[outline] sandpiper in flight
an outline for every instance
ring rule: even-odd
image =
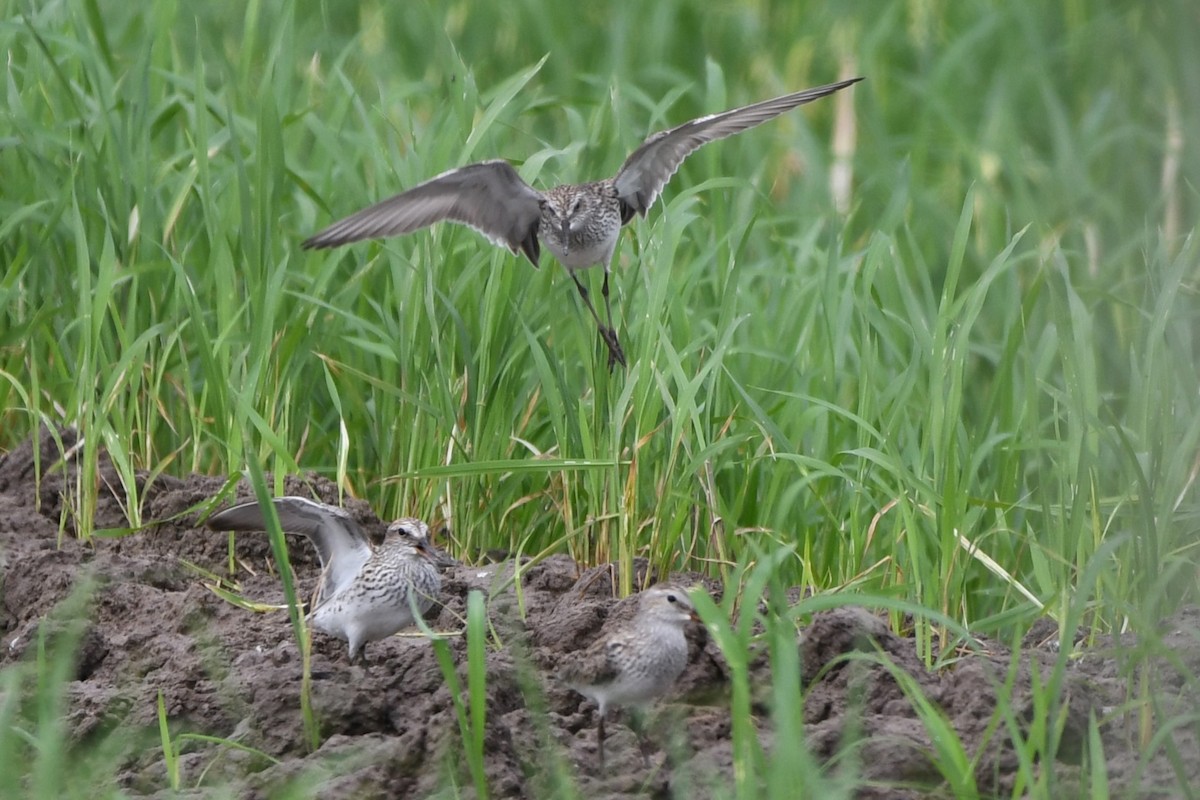
[[[614,177],[589,183],[560,185],[542,193],[525,183],[507,161],[491,160],[451,170],[335,223],[303,242],[305,249],[333,247],[365,239],[409,233],[443,220],[465,223],[514,253],[523,253],[537,267],[542,241],[566,268],[609,350],[608,367],[627,363],[612,323],[609,289],[611,263],[621,227],[638,215],[644,215],[686,157],[700,146],[752,128],[798,106],[840,90],[862,79],[854,78],[699,118],[650,136],[625,161]],[[600,264],[605,270],[602,290],[608,323],[603,323],[575,271]]]

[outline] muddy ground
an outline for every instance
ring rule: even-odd
[[[36,485],[29,446],[0,458],[0,670],[35,657],[39,626],[87,575],[98,580],[67,695],[66,724],[76,748],[110,747],[115,733],[124,742],[110,770],[128,796],[169,795],[167,768],[159,743],[156,703],[161,689],[174,734],[201,733],[239,742],[276,760],[218,745],[187,741],[180,760],[181,784],[195,795],[270,797],[294,783],[323,798],[473,796],[452,701],[430,644],[416,636],[398,636],[369,646],[367,666],[348,664],[344,642],[314,634],[312,700],[320,726],[320,745],[314,752],[306,742],[301,713],[301,659],[285,612],[248,611],[216,596],[197,569],[227,575],[227,539],[200,526],[198,506],[224,486],[219,477],[159,478],[145,488],[145,515],[163,523],[132,535],[81,543],[60,530],[65,483],[60,470]],[[673,697],[654,708],[643,744],[619,716],[609,726],[606,765],[597,762],[594,706],[550,679],[563,655],[585,646],[630,607],[613,599],[607,568],[587,570],[565,557],[553,557],[523,570],[523,622],[511,587],[497,589],[512,573],[512,563],[448,567],[441,602],[428,616],[435,630],[459,630],[471,587],[492,593],[488,612],[507,647],[488,650],[486,772],[494,797],[563,796],[558,781],[567,774],[584,797],[704,797],[724,793],[733,780],[726,661],[703,629],[691,632],[691,662]],[[880,649],[911,675],[954,727],[976,761],[977,786],[988,795],[1012,796],[1018,759],[1003,730],[992,732],[997,682],[1011,673],[1011,650],[991,642],[935,673],[925,670],[910,639],[894,634],[880,619],[863,610],[848,608],[817,614],[797,638],[804,675],[804,723],[810,752],[833,771],[851,768],[863,778],[858,797],[898,798],[954,795],[939,779],[929,735],[901,688],[886,669],[837,660],[845,652]],[[1170,797],[1200,792],[1200,724],[1179,727],[1172,736],[1181,760],[1139,745],[1141,709],[1127,705],[1140,677],[1130,674],[1128,655],[1133,636],[1098,641],[1071,659],[1066,680],[1068,712],[1055,764],[1064,798],[1077,796],[1080,755],[1090,713],[1098,718],[1113,796]],[[1173,654],[1156,665],[1157,721],[1200,712],[1195,676],[1200,672],[1200,612],[1191,609],[1164,624],[1162,641]],[[237,583],[244,596],[266,603],[283,602],[266,535],[243,534],[236,537]],[[1022,648],[1012,704],[1021,720],[1035,717],[1028,688],[1034,670],[1047,676],[1057,656],[1053,625],[1035,626]],[[291,559],[303,593],[312,591],[318,568],[313,550],[301,539],[292,542]],[[106,495],[94,514],[97,529],[127,525],[118,499]],[[334,486],[317,478],[291,481],[288,492],[336,502]],[[773,750],[770,712],[761,706],[754,717],[764,749]],[[348,506],[367,528],[381,534],[383,527],[363,502]],[[449,641],[465,686],[466,641],[456,636]],[[759,658],[755,674],[765,681],[765,659]],[[846,728],[859,732],[850,750]],[[57,460],[51,447],[42,464]]]

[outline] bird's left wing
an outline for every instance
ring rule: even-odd
[[[696,119],[669,130],[653,134],[627,158],[614,179],[618,195],[630,210],[643,216],[659,195],[664,185],[678,169],[686,157],[704,144],[730,136],[756,126],[798,106],[831,94],[863,79],[854,78],[771,99],[725,112]]]

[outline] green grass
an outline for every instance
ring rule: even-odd
[[[6,114],[0,120],[0,449],[17,445],[39,424],[79,426],[86,444],[63,524],[90,537],[101,451],[117,466],[131,527],[147,514],[134,474],[322,471],[384,515],[416,514],[449,522],[455,552],[567,550],[582,561],[619,560],[626,592],[636,554],[663,568],[704,570],[734,581],[739,561],[778,550],[774,579],[826,591],[845,587],[913,603],[976,630],[1011,634],[1043,610],[1064,624],[1078,596],[1089,598],[1078,624],[1092,632],[1157,621],[1196,597],[1200,404],[1197,346],[1196,142],[1186,134],[1200,129],[1200,59],[1191,43],[1196,13],[1184,0],[1160,3],[806,3],[510,4],[504,7],[285,2],[107,7],[95,2],[0,2]],[[865,74],[865,83],[694,155],[618,247],[616,313],[631,367],[614,375],[568,280],[549,256],[539,271],[456,226],[326,253],[303,253],[297,243],[328,222],[466,160],[507,157],[537,186],[609,175],[649,130],[834,78]],[[844,212],[830,190],[835,148],[854,170]],[[933,663],[943,623],[919,622],[918,637]],[[838,120],[838,102],[852,103],[852,125]]]

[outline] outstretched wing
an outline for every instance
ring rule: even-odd
[[[351,582],[372,553],[368,538],[350,515],[342,509],[296,496],[287,496],[272,500],[283,531],[306,535],[317,549],[325,577],[321,594],[330,598]],[[215,530],[262,530],[266,528],[263,512],[257,501],[234,506],[211,516],[206,523]]]
[[[542,195],[523,181],[513,167],[507,161],[491,160],[448,171],[413,188],[337,222],[303,242],[304,249],[334,247],[359,240],[405,234],[444,220],[465,224],[480,232],[495,244],[505,246],[515,253],[522,252],[537,266],[540,252],[537,233],[541,210]]]
[[[721,113],[696,119],[669,130],[653,134],[627,158],[614,179],[619,198],[632,210],[643,216],[659,195],[664,185],[678,169],[685,158],[704,144],[730,136],[756,126],[798,106],[833,93],[863,79],[855,78],[790,94]]]

